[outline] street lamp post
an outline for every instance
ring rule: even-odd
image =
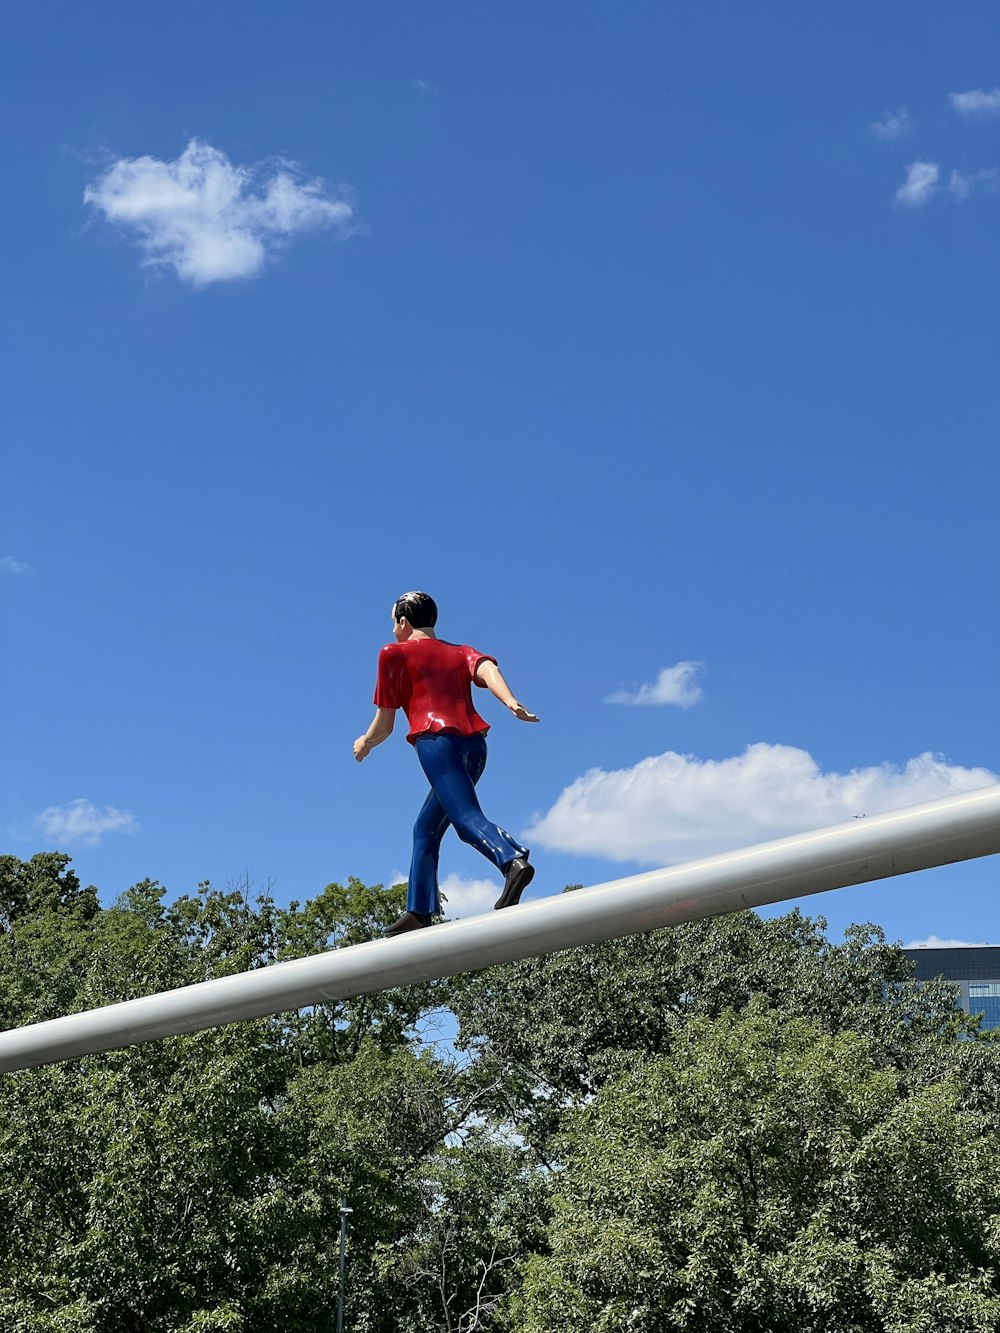
[[[339,1207],[340,1217],[339,1287],[336,1329],[338,1333],[343,1333],[345,1277],[346,1234],[347,1228],[347,1217],[353,1210],[347,1206],[345,1200],[341,1198]]]

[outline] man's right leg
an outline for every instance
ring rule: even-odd
[[[438,884],[438,861],[441,840],[450,823],[446,813],[432,790],[428,795],[415,823],[413,833],[413,847],[408,884],[407,910],[384,932],[390,937],[430,925],[433,917],[441,911]]]
[[[433,790],[430,790],[413,828],[413,846],[408,884],[407,909],[413,912],[432,915],[439,914],[441,910],[438,881],[438,866],[441,841],[450,823],[449,818]]]

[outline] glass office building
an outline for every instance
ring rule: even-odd
[[[982,1029],[1000,1028],[1000,946],[953,947],[904,949],[904,954],[916,963],[915,980],[923,981],[942,976],[959,985],[961,994],[961,1006],[969,1014],[983,1014]]]

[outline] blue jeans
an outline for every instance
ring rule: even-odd
[[[487,756],[486,738],[482,733],[469,736],[446,733],[434,733],[419,737],[415,743],[417,757],[432,788],[414,825],[412,858],[409,879],[407,909],[412,912],[436,914],[441,911],[438,887],[438,861],[441,839],[449,826],[453,825],[459,837],[501,869],[511,861],[529,854],[506,831],[488,821],[483,814],[474,789],[485,768]]]

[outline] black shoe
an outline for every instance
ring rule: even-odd
[[[395,922],[384,931],[384,937],[393,937],[417,929],[428,927],[432,924],[432,914],[419,913],[406,910]]]
[[[494,905],[494,911],[517,905],[523,891],[532,880],[534,873],[534,867],[530,865],[526,856],[509,863],[505,871],[505,879],[503,891],[500,897]]]

